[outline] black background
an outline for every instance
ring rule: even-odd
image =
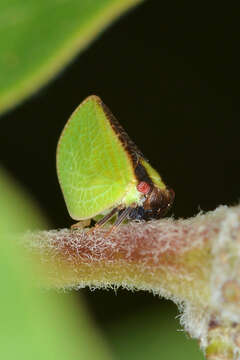
[[[218,4],[217,8],[210,4],[173,1],[166,4],[157,0],[149,0],[123,16],[103,33],[89,48],[81,54],[51,83],[28,100],[1,117],[0,147],[1,161],[5,167],[33,196],[48,219],[52,228],[66,227],[73,223],[68,214],[58,185],[55,167],[55,153],[58,137],[67,119],[76,106],[87,96],[91,94],[99,95],[120,121],[134,141],[154,166],[163,175],[164,181],[176,191],[176,198],[172,213],[177,217],[186,217],[195,215],[200,209],[204,211],[211,210],[221,204],[233,205],[238,202],[240,177],[239,162],[239,13],[232,3],[225,5]],[[128,313],[137,311],[147,306],[161,306],[161,302],[150,295],[143,293],[134,294],[120,290],[117,297],[111,292],[83,290],[88,300],[89,306],[100,323],[111,321]]]

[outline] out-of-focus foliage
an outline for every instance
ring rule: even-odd
[[[58,360],[69,359],[109,359],[109,355],[101,340],[97,335],[90,322],[81,303],[73,296],[39,290],[36,270],[19,244],[20,240],[17,233],[30,228],[42,227],[44,222],[30,201],[10,180],[1,170],[0,179],[0,279],[1,286],[0,321],[0,358],[6,360],[54,359]]]
[[[17,183],[15,183],[0,167],[0,233],[2,238],[5,233],[8,235],[12,233],[21,232],[31,229],[46,229],[47,225],[45,221],[36,206],[28,195],[21,190]],[[1,244],[4,245],[5,242]]]
[[[120,326],[109,326],[107,331],[116,360],[120,359],[129,360],[143,360],[147,359],[156,360],[162,359],[167,360],[173,359],[182,360],[203,360],[204,357],[198,346],[197,341],[190,340],[187,336],[186,333],[180,330],[179,320],[174,318],[177,314],[177,308],[166,303],[164,306],[159,307],[160,311],[155,308],[155,312],[151,309],[130,317]]]
[[[43,0],[39,1],[33,0],[1,0],[0,5],[0,106],[0,112],[16,104],[36,90],[56,74],[69,61],[95,37],[110,23],[123,12],[141,0]]]

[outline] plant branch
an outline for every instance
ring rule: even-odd
[[[203,349],[209,359],[238,359],[240,349],[240,207],[229,208],[225,206],[221,206],[214,211],[185,220],[175,220],[171,218],[149,222],[133,222],[122,226],[116,231],[110,234],[108,227],[101,228],[89,233],[88,230],[72,230],[66,229],[29,233],[24,236],[24,244],[28,249],[41,270],[45,285],[59,288],[104,287],[115,287],[122,286],[129,289],[146,290],[173,300],[178,304],[183,312],[181,322],[192,337],[198,338]]]

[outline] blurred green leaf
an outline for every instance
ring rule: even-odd
[[[164,304],[160,304],[159,308],[146,310],[145,307],[143,312],[131,316],[123,321],[121,325],[108,326],[107,331],[107,335],[116,359],[133,360],[147,360],[145,359],[157,360],[161,359],[168,360],[204,360],[204,356],[199,349],[197,342],[189,338],[186,333],[180,330],[179,320],[176,319],[177,307],[169,302]]]
[[[7,234],[12,233],[21,232],[25,231],[29,229],[47,229],[47,224],[42,215],[28,194],[27,194],[21,189],[17,183],[15,183],[0,167],[0,234],[7,233]]]
[[[9,360],[39,360],[106,359],[110,358],[103,342],[92,325],[86,314],[83,304],[72,295],[40,290],[37,286],[38,284],[36,270],[24,251],[19,245],[19,239],[15,233],[31,228],[43,226],[44,221],[37,213],[27,196],[20,191],[1,170],[0,175],[0,280],[1,284],[0,323],[0,359]]]
[[[127,9],[140,2],[141,0],[43,0],[1,0],[0,6],[0,113],[22,100],[47,82],[82,49],[110,23]]]

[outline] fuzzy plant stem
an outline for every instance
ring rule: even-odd
[[[88,286],[94,288],[123,287],[129,289],[146,290],[172,300],[178,304],[182,313],[181,322],[188,333],[193,337],[199,339],[200,345],[208,359],[240,359],[240,206],[230,208],[226,206],[221,206],[214,211],[185,220],[175,220],[171,218],[149,222],[133,222],[119,227],[116,231],[109,234],[109,227],[104,227],[88,233],[88,229],[78,230],[64,229],[25,234],[23,241],[25,246],[39,266],[45,286],[49,286],[57,288],[73,288],[77,289]]]

